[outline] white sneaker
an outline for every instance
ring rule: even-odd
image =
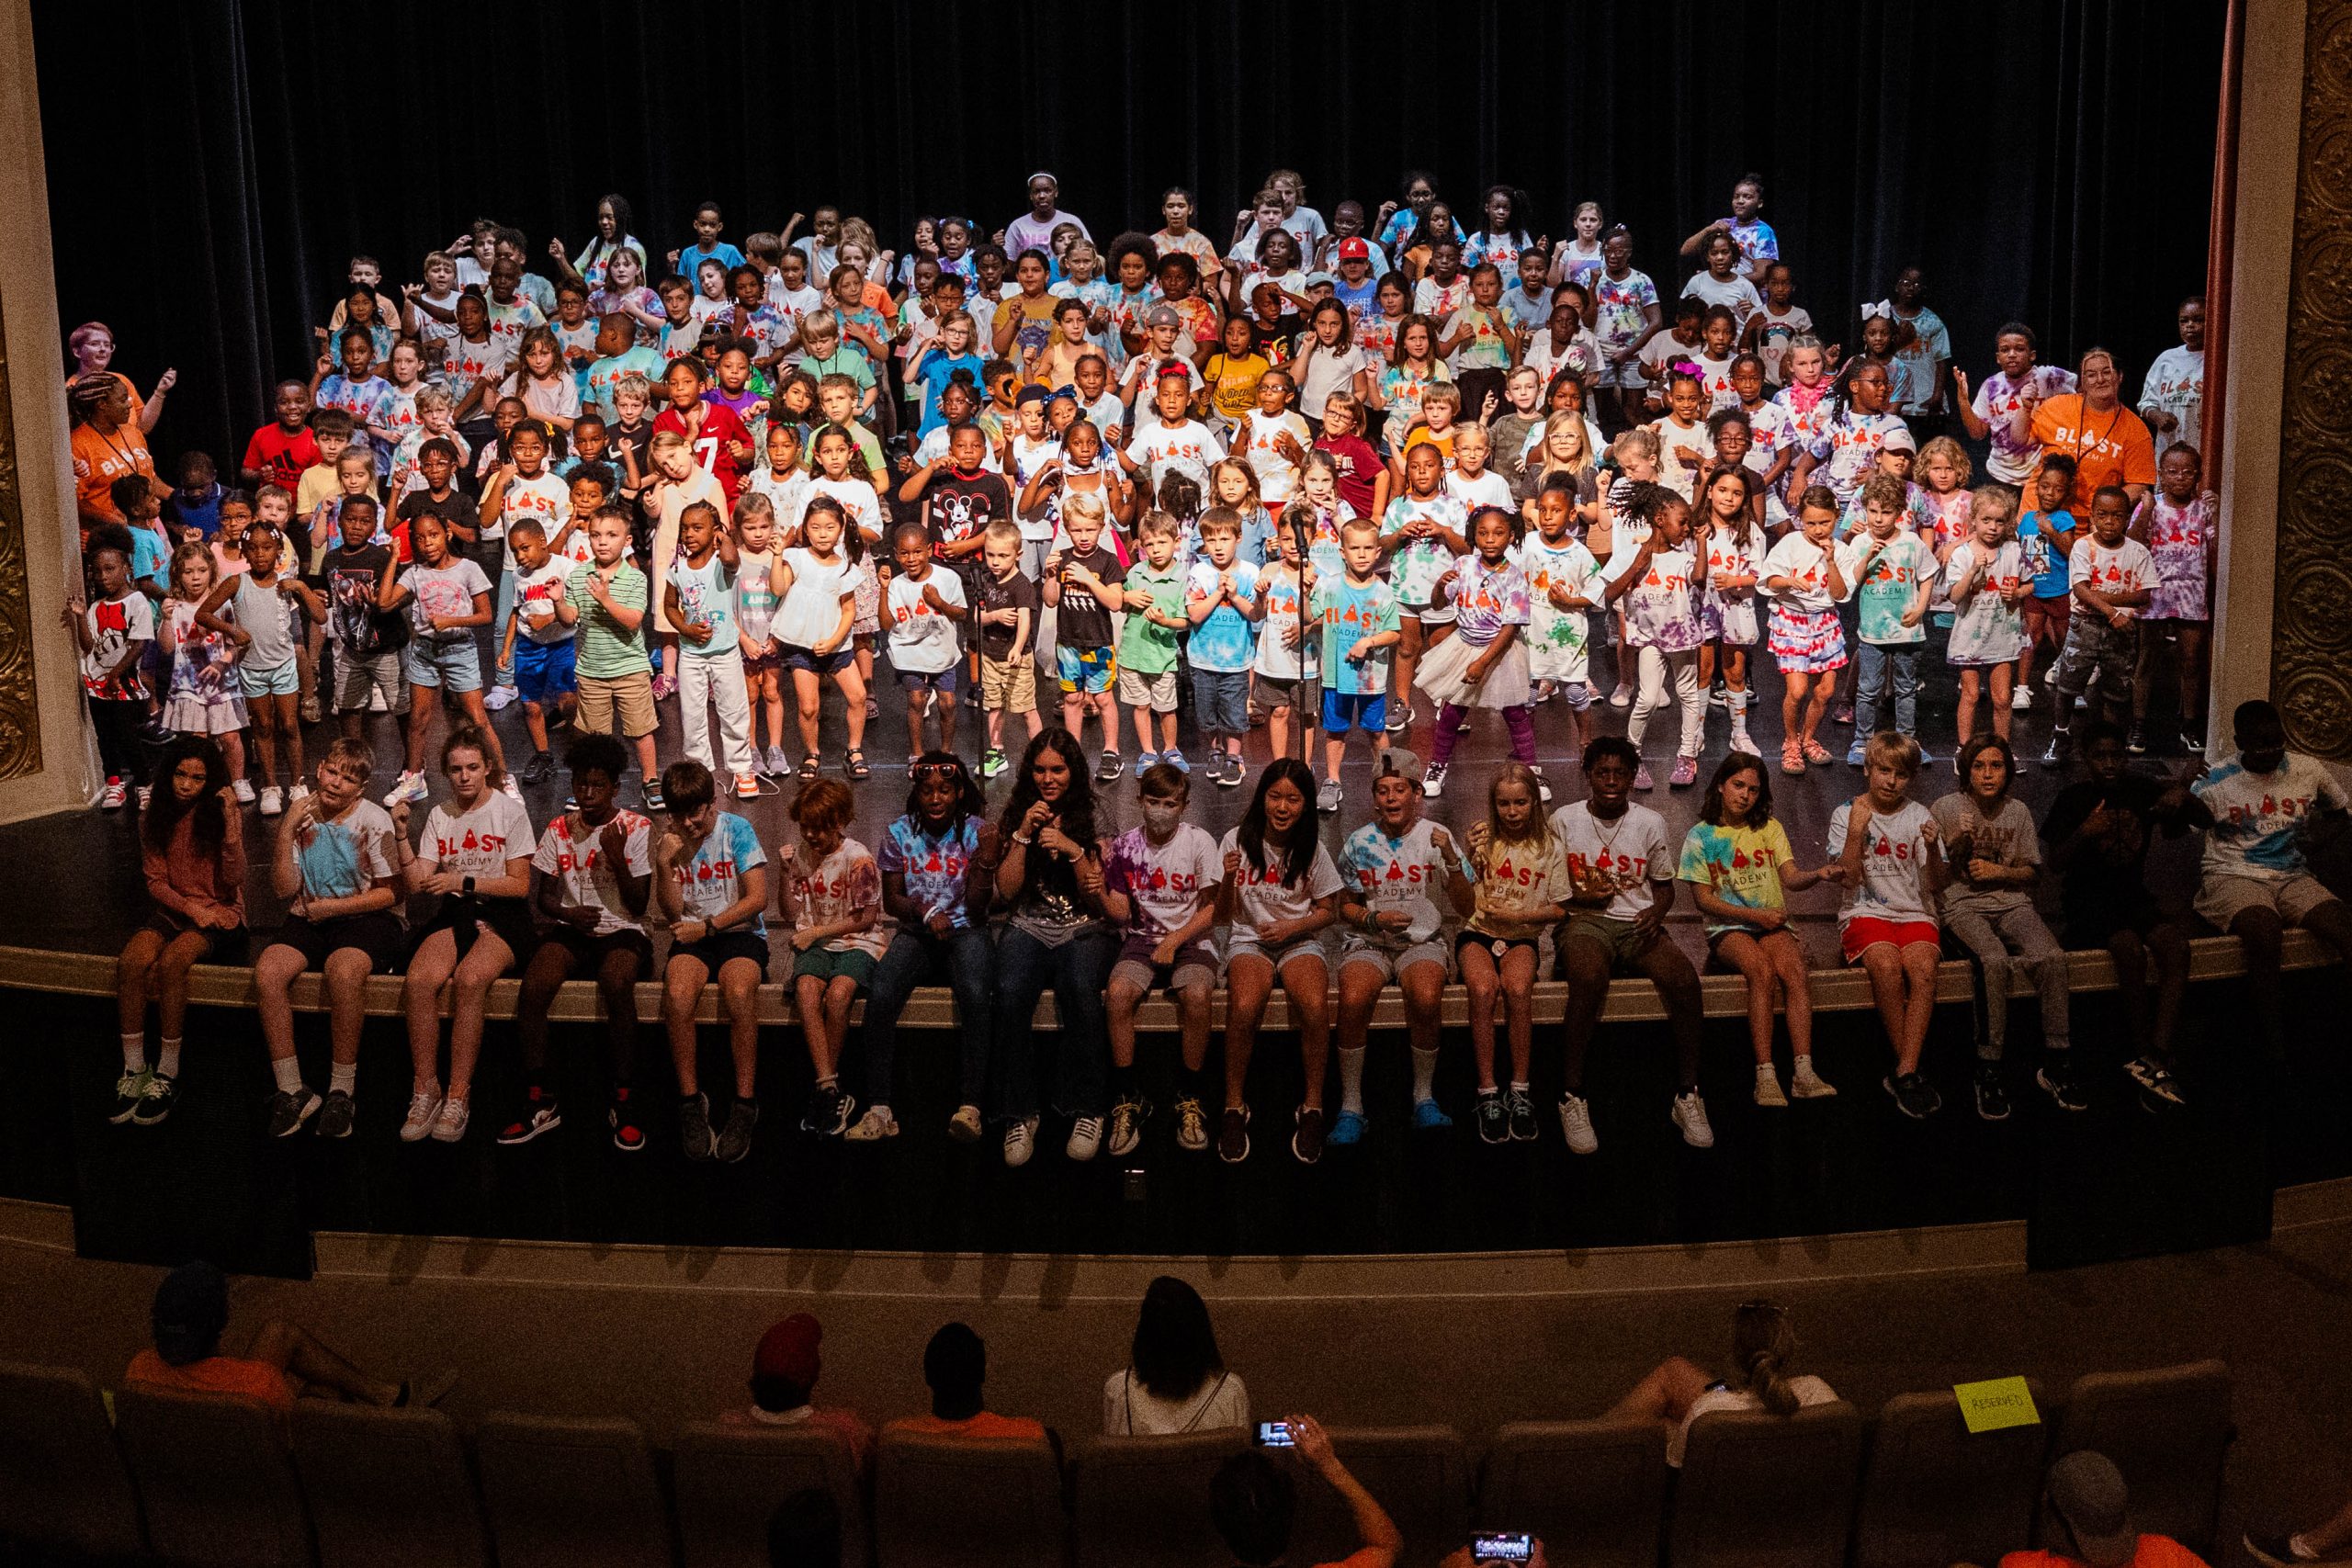
[[[1728,745],[1730,751],[1750,755],[1761,755],[1760,748],[1745,728],[1741,728],[1734,731],[1729,739]]]
[[[128,792],[121,780],[116,776],[107,776],[102,790],[100,803],[101,808],[110,810],[119,809],[124,806],[128,797]]]
[[[889,1108],[882,1104],[869,1107],[861,1119],[842,1134],[846,1141],[860,1142],[879,1141],[898,1135],[899,1127]]]
[[[1433,762],[1428,767],[1422,787],[1423,795],[1428,798],[1436,798],[1442,795],[1449,765],[1442,762]]]
[[[1756,1076],[1754,1087],[1754,1103],[1760,1108],[1785,1108],[1789,1103],[1773,1069],[1761,1066]]]
[[[253,805],[255,800],[255,792],[248,778],[241,777],[234,780],[232,787],[236,800],[241,805]]]
[[[277,785],[273,784],[264,788],[260,795],[259,805],[260,815],[266,818],[273,818],[283,813],[285,807],[284,792]]]
[[[1076,1120],[1066,1146],[1066,1156],[1073,1161],[1083,1162],[1092,1159],[1100,1147],[1102,1132],[1102,1119],[1097,1116],[1082,1116]]]
[[[382,803],[388,809],[405,802],[423,801],[429,795],[429,784],[423,771],[403,771],[398,774],[392,788],[383,796]]]
[[[288,787],[287,797],[288,805],[298,804],[310,797],[312,792],[308,784],[298,779]]]
[[[443,1100],[431,1129],[431,1136],[436,1141],[452,1144],[461,1141],[469,1122],[469,1103],[464,1100],[450,1098]]]
[[[765,755],[763,771],[772,777],[784,778],[793,774],[793,766],[783,747],[778,744],[769,748]]]
[[[1598,1145],[1590,1120],[1589,1103],[1584,1098],[1565,1091],[1559,1102],[1559,1112],[1566,1142],[1572,1152],[1585,1156],[1596,1152]]]
[[[1003,1153],[1004,1162],[1008,1168],[1019,1168],[1027,1164],[1034,1151],[1035,1136],[1040,1119],[1035,1115],[1012,1122],[1006,1129]]]
[[[516,700],[516,691],[512,685],[493,685],[483,696],[485,709],[490,712],[499,712]]]
[[[1677,1095],[1671,1108],[1671,1121],[1680,1131],[1684,1143],[1694,1148],[1711,1148],[1713,1144],[1713,1137],[1702,1096],[1695,1089]]]
[[[1799,1064],[1792,1074],[1789,1089],[1796,1099],[1820,1099],[1835,1097],[1838,1093],[1836,1088],[1818,1076],[1809,1059]]]
[[[2022,712],[2030,711],[2033,705],[2033,697],[2030,686],[2018,685],[2014,688],[2010,701],[2011,711]]]
[[[514,773],[508,772],[503,775],[501,787],[503,794],[519,804],[522,800],[519,784]]]
[[[407,1143],[422,1141],[433,1133],[443,1106],[442,1097],[436,1092],[416,1091],[412,1094],[407,1113],[399,1134],[401,1140]]]

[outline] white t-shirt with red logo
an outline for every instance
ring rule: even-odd
[[[1633,920],[1652,904],[1653,895],[1643,884],[1672,882],[1679,871],[1679,850],[1661,814],[1638,804],[1628,804],[1623,813],[1612,820],[1594,818],[1586,800],[1560,807],[1549,819],[1550,831],[1561,843],[1571,885],[1585,883],[1597,874],[1614,882],[1617,891],[1600,913],[1612,919]]]
[[[2102,594],[2150,590],[2154,585],[2158,576],[2153,556],[2145,545],[2128,536],[2114,547],[2103,546],[2086,532],[2077,537],[2069,557],[2069,581],[2071,589],[2086,586]],[[2138,607],[2123,606],[2137,615]]]
[[[1890,814],[1872,809],[1868,819],[1860,886],[1844,887],[1840,911],[1841,926],[1857,919],[1873,919],[1896,923],[1934,922],[1937,915],[1925,886],[1926,840],[1922,831],[1932,818],[1927,807],[1910,799]],[[1832,812],[1825,849],[1833,861],[1844,853],[1853,804],[1848,801]]]
[[[454,801],[442,802],[428,814],[417,854],[438,869],[477,878],[503,877],[507,862],[526,852],[533,844],[533,831],[524,807],[499,790],[487,789],[470,810],[457,812]]]
[[[562,904],[597,908],[600,917],[592,935],[602,937],[624,931],[643,931],[642,919],[631,912],[620,891],[619,875],[647,876],[650,874],[650,844],[651,825],[648,818],[624,810],[615,813],[624,838],[622,863],[617,866],[606,859],[602,848],[603,827],[589,828],[572,812],[558,816],[541,836],[533,862],[534,869],[560,882]]]
[[[1316,901],[1340,892],[1343,882],[1329,850],[1318,842],[1309,869],[1297,884],[1287,886],[1283,882],[1284,859],[1273,845],[1261,845],[1268,865],[1261,873],[1244,853],[1236,881],[1237,894],[1229,942],[1256,943],[1264,926],[1305,919],[1311,914]],[[1221,869],[1226,856],[1240,848],[1239,829],[1229,829],[1217,847],[1217,859]]]
[[[796,931],[838,923],[856,917],[868,909],[878,910],[883,897],[879,868],[871,852],[854,839],[844,838],[839,846],[820,862],[810,866],[806,848],[800,850],[792,864],[791,890],[798,909]],[[830,939],[821,945],[824,951],[835,953],[862,952],[878,958],[888,945],[888,932],[878,918],[869,929]]]
[[[1223,881],[1222,858],[1216,842],[1198,825],[1181,821],[1167,843],[1154,843],[1141,826],[1128,830],[1112,842],[1105,862],[1106,884],[1111,890],[1125,894],[1132,904],[1126,934],[1156,941],[1182,928],[1197,915],[1204,900]]]

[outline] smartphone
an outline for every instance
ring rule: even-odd
[[[1484,1531],[1473,1535],[1470,1544],[1471,1556],[1476,1563],[1495,1562],[1512,1563],[1531,1562],[1533,1557],[1533,1537],[1529,1532],[1502,1532]]]
[[[1262,1421],[1257,1424],[1256,1442],[1259,1446],[1288,1448],[1295,1447],[1295,1438],[1289,1423],[1279,1421]]]

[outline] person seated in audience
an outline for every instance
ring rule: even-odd
[[[1788,1416],[1803,1406],[1829,1403],[1838,1397],[1822,1379],[1812,1375],[1790,1376],[1786,1370],[1798,1347],[1787,1308],[1772,1302],[1749,1302],[1737,1306],[1734,1315],[1730,1375],[1715,1379],[1686,1359],[1673,1356],[1652,1371],[1609,1411],[1610,1419],[1653,1422],[1666,1427],[1668,1464],[1680,1467],[1689,1427],[1697,1416],[1713,1411],[1766,1411]]]
[[[1048,1440],[1047,1429],[1033,1417],[1003,1416],[986,1410],[983,1394],[986,1369],[986,1343],[966,1324],[954,1320],[935,1332],[925,1348],[923,1375],[933,1395],[930,1415],[896,1418],[884,1430],[919,1435],[1037,1440]]]
[[[1264,1448],[1253,1448],[1227,1460],[1213,1477],[1210,1492],[1210,1518],[1237,1568],[1287,1568],[1298,1492],[1292,1473]],[[1342,1465],[1319,1423],[1308,1416],[1291,1416],[1284,1422],[1298,1458],[1322,1476],[1350,1507],[1361,1542],[1357,1550],[1326,1568],[1393,1568],[1404,1547],[1403,1536],[1380,1505]]]
[[[1148,1286],[1135,1330],[1129,1367],[1109,1376],[1103,1390],[1103,1432],[1107,1437],[1180,1434],[1248,1425],[1248,1395],[1241,1379],[1225,1368],[1206,1308],[1195,1289],[1182,1280],[1162,1275]]]
[[[150,1314],[153,1344],[132,1358],[124,1376],[128,1385],[172,1392],[216,1394],[255,1400],[283,1416],[290,1412],[295,1397],[306,1394],[388,1407],[429,1406],[437,1403],[456,1382],[454,1372],[416,1380],[385,1380],[364,1371],[304,1329],[279,1320],[266,1321],[254,1335],[245,1357],[221,1355],[220,1345],[229,1321],[228,1281],[220,1269],[198,1259],[173,1269],[158,1285]]]
[[[2039,1538],[2044,1544],[2037,1550],[2008,1552],[2000,1559],[1999,1568],[2206,1568],[2201,1559],[2168,1536],[2138,1533],[2131,1528],[2128,1490],[2120,1470],[2107,1456],[2086,1449],[2064,1455],[2051,1466],[2046,1478]]]
[[[756,1346],[749,1384],[751,1405],[725,1413],[720,1419],[726,1424],[773,1427],[802,1426],[833,1433],[848,1450],[856,1467],[863,1472],[870,1458],[874,1438],[872,1427],[848,1408],[815,1406],[812,1397],[821,1368],[820,1350],[823,1330],[816,1316],[798,1312],[771,1325]]]
[[[771,1514],[767,1528],[767,1561],[770,1568],[839,1568],[842,1562],[842,1526],[839,1505],[831,1493],[820,1488],[807,1488],[786,1496]]]

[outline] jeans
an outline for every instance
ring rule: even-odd
[[[1982,1010],[1977,1055],[1984,1062],[1999,1062],[2005,1054],[2012,974],[2020,968],[2032,976],[2040,996],[2044,1045],[2049,1050],[2066,1050],[2070,1042],[2070,987],[2068,957],[2037,911],[2028,903],[1990,913],[1968,908],[1945,910],[1945,929],[1975,957],[1980,973]]]
[[[1010,1121],[1037,1114],[1036,1065],[1040,1052],[1054,1052],[1053,1105],[1058,1113],[1100,1116],[1107,1103],[1107,1027],[1103,992],[1118,944],[1107,930],[1096,930],[1050,948],[1016,926],[1006,930],[997,947],[992,1058],[996,1066],[1000,1114]],[[1033,1028],[1035,1003],[1050,982],[1055,991],[1060,1028],[1049,1033]]]
[[[503,649],[503,630],[514,608],[517,580],[514,570],[502,571],[497,586],[495,613],[492,629],[493,649]],[[514,672],[511,658],[501,658],[497,663],[492,684],[503,687],[513,687]]]
[[[1893,673],[1893,728],[1906,736],[1916,735],[1919,645],[1881,645],[1860,642],[1853,734],[1858,744],[1878,731],[1878,709],[1886,691],[1890,668]]]
[[[869,1104],[888,1105],[892,1101],[894,1060],[900,1013],[914,987],[944,967],[954,992],[959,1051],[959,1104],[981,1104],[990,1048],[989,976],[992,951],[986,929],[963,929],[938,939],[925,930],[899,930],[874,972],[863,1018],[862,1034],[867,1048],[866,1081]]]

